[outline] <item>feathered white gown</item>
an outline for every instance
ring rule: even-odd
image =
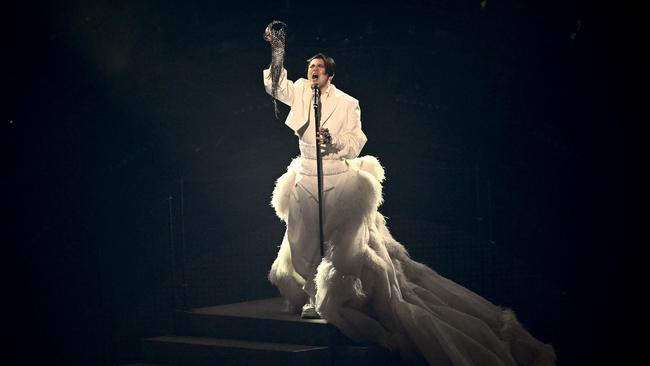
[[[347,161],[350,177],[339,190],[335,208],[326,210],[325,231],[329,233],[326,256],[319,265],[315,279],[316,289],[316,307],[321,316],[352,339],[363,341],[372,341],[390,349],[398,349],[404,358],[415,360],[421,356],[431,365],[555,365],[554,347],[542,343],[530,335],[517,320],[513,312],[499,307],[465,288],[441,276],[426,266],[411,259],[405,248],[392,237],[386,226],[384,218],[377,210],[382,201],[382,186],[384,171],[375,157],[367,156]],[[285,299],[295,308],[302,306],[307,298],[302,288],[305,281],[293,268],[289,243],[286,234],[269,274],[270,281],[277,286]],[[299,157],[278,180],[274,191],[272,203],[279,217],[286,222],[292,203],[291,195],[296,186],[296,177],[301,175]]]

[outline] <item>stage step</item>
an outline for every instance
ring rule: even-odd
[[[401,363],[398,355],[372,344],[359,344],[342,335],[339,330],[321,319],[301,319],[299,315],[286,311],[281,298],[272,298],[225,305],[197,308],[187,311],[176,311],[176,331],[174,336],[163,336],[144,339],[142,345],[144,362],[166,365],[182,366],[191,365],[295,365],[360,366],[368,365],[379,366],[397,365]]]
[[[340,333],[338,329],[321,319],[301,319],[299,315],[285,311],[282,298],[272,298],[225,305],[198,308],[185,312],[177,312],[178,335],[198,336],[271,342],[312,345],[350,345],[356,344]]]
[[[227,365],[323,365],[330,366],[330,348],[325,346],[316,346],[224,339],[200,337],[178,336],[163,336],[144,339],[143,352],[145,362],[160,363],[182,366]]]

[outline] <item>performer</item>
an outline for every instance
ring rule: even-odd
[[[287,79],[287,73],[278,52],[274,49],[272,66],[262,73],[266,92],[292,108],[285,122],[298,138],[300,154],[277,181],[271,203],[287,227],[280,249],[269,274],[270,281],[277,286],[290,307],[298,311],[301,307],[303,317],[322,317],[352,339],[375,342],[389,349],[398,349],[403,357],[417,362],[423,358],[431,365],[555,365],[555,355],[552,346],[543,344],[530,335],[517,320],[513,312],[499,307],[467,289],[441,276],[426,266],[411,259],[405,248],[392,237],[378,208],[382,202],[383,169],[376,158],[369,156],[357,157],[367,140],[361,128],[359,102],[331,84],[335,74],[335,61],[330,57],[319,53],[308,60],[306,78],[293,82]],[[323,144],[323,191],[325,254],[321,259],[319,249],[316,162],[316,144]],[[321,90],[323,129],[316,134],[311,100],[313,83]],[[284,27],[271,22],[264,36],[274,47],[283,46]]]
[[[335,74],[335,61],[330,57],[320,53],[307,60],[307,79],[299,79],[294,83],[286,79],[286,70],[282,70],[278,90],[277,99],[291,107],[291,111],[285,123],[292,129],[298,138],[301,156],[293,166],[297,175],[294,179],[288,206],[286,238],[290,248],[292,265],[297,274],[302,277],[302,289],[308,297],[302,312],[302,317],[318,317],[315,308],[315,291],[314,280],[316,268],[321,261],[319,235],[317,179],[316,174],[316,144],[324,144],[323,159],[323,206],[325,214],[341,214],[335,205],[340,191],[337,187],[342,185],[352,173],[345,160],[356,158],[367,139],[361,129],[360,110],[358,101],[335,87],[331,82]],[[321,117],[321,128],[316,142],[315,117],[312,102],[312,87],[315,83],[320,90],[322,108]],[[264,73],[265,86],[270,93],[272,88],[268,68]],[[326,243],[330,241],[331,230],[324,230],[324,238]],[[322,221],[327,225],[331,220],[326,218]]]

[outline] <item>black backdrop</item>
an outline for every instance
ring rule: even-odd
[[[3,268],[8,309],[3,334],[17,363],[44,361],[51,363],[113,364],[138,358],[138,337],[172,332],[171,309],[276,296],[264,279],[284,230],[268,205],[272,185],[297,151],[295,138],[281,122],[273,116],[272,105],[261,84],[261,70],[270,62],[270,49],[260,36],[267,23],[278,18],[289,24],[286,66],[292,79],[304,76],[304,59],[321,50],[337,59],[336,86],[361,100],[363,129],[370,138],[363,153],[378,156],[387,170],[383,211],[396,238],[408,247],[413,257],[495,302],[515,309],[526,326],[541,339],[556,345],[561,365],[617,359],[612,327],[617,302],[616,279],[624,256],[622,136],[625,115],[615,102],[622,89],[619,80],[621,29],[615,15],[591,2],[374,1],[313,3],[288,1],[251,1],[227,5],[210,2],[104,2],[62,1],[57,4],[21,3],[3,14],[10,38],[4,60],[2,147],[5,170],[1,182],[6,196]],[[183,292],[177,286],[184,280],[188,288]]]

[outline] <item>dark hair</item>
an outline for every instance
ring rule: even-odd
[[[324,61],[325,65],[325,70],[326,74],[330,76],[334,76],[336,69],[336,64],[334,59],[322,53],[318,53],[306,60],[308,68],[309,64],[315,59],[321,59]]]

